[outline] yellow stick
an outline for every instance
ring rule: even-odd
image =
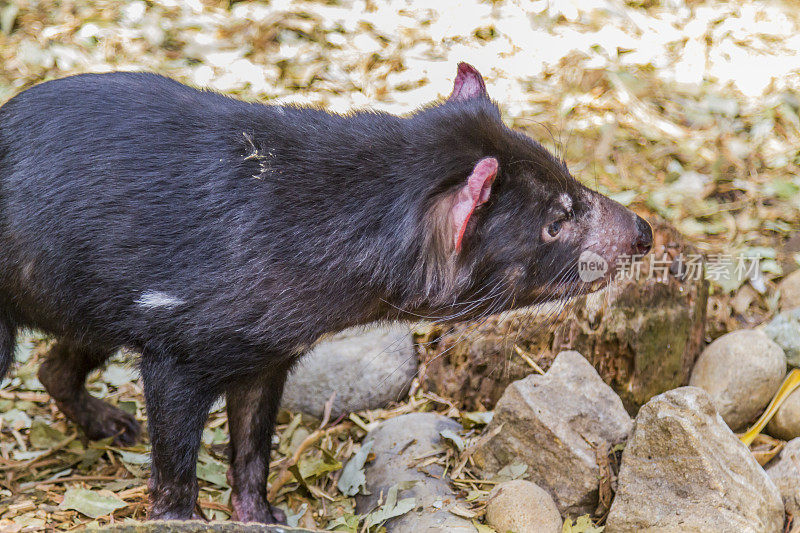
[[[792,392],[800,386],[800,369],[795,368],[790,371],[778,391],[761,416],[756,422],[747,432],[740,436],[740,440],[746,445],[749,446],[770,420],[775,414],[780,406]]]

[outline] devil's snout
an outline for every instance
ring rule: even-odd
[[[633,249],[635,254],[645,255],[651,250],[653,242],[653,236],[651,226],[647,221],[640,217],[636,216],[635,224],[637,233],[633,243]]]

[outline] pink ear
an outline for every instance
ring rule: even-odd
[[[451,100],[467,100],[480,97],[488,99],[488,95],[484,81],[480,73],[473,66],[461,61],[458,65],[458,71],[454,83],[454,87],[452,92],[448,99]]]
[[[489,199],[492,184],[497,174],[498,168],[498,160],[492,157],[487,157],[480,160],[475,166],[465,185],[458,192],[451,211],[452,222],[455,230],[455,248],[456,252],[460,251],[463,238],[470,218],[476,207],[484,203]]]

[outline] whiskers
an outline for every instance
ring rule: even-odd
[[[505,320],[504,313],[509,312],[520,313],[516,308],[517,287],[507,280],[501,280],[476,292],[474,298],[451,306],[464,308],[445,316],[419,316],[434,319],[430,326],[435,332],[435,327],[469,315],[483,305],[481,312],[476,316],[469,316],[469,322],[442,329],[436,337],[416,344],[423,349],[439,343],[446,338],[449,345],[425,362],[409,382],[420,378],[423,370],[447,355],[468,337],[476,332],[480,332],[484,325],[495,315],[501,321]],[[541,287],[533,301],[518,315],[519,325],[514,339],[506,339],[505,353],[510,353],[523,331],[528,336],[538,335],[542,331],[550,328],[573,307],[576,295],[580,294],[587,286],[578,279],[577,261],[564,265],[550,277],[548,281]],[[381,383],[386,381],[408,362],[408,358],[401,366],[394,369]],[[502,357],[488,375],[492,374],[498,367],[509,361]],[[535,328],[529,329],[526,324],[535,323]]]
[[[433,310],[434,314],[438,310],[445,308],[452,308],[465,307],[449,315],[422,315],[400,307],[382,298],[381,301],[403,314],[424,320],[432,320],[436,323],[440,323],[456,321],[460,318],[466,318],[471,312],[479,307],[483,303],[496,298],[503,289],[503,284],[507,282],[500,278],[495,284],[488,288],[489,295],[469,300],[442,305]],[[482,287],[475,292],[474,296],[478,297],[488,289],[486,287]]]
[[[431,362],[443,356],[456,346],[466,335],[482,326],[490,317],[507,308],[513,301],[514,296],[511,286],[504,280],[500,280],[489,291],[489,295],[470,301],[472,305],[466,309],[444,317],[432,317],[437,319],[430,324],[431,328],[451,322],[456,318],[465,316],[478,306],[486,302],[485,309],[468,323],[451,346],[439,353]],[[416,352],[404,360],[402,364],[381,380],[379,387],[409,361],[411,357],[417,357]],[[416,343],[417,346],[425,346],[438,343],[446,333],[442,333],[435,339],[421,343]],[[409,383],[420,376],[420,369],[418,369],[414,376],[410,378]],[[478,290],[476,294],[482,291]],[[400,400],[399,396],[396,401]],[[463,304],[468,302],[460,302]]]

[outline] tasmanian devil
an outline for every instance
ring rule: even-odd
[[[62,412],[94,440],[111,436],[121,445],[133,443],[141,430],[132,416],[88,394],[83,381],[120,346],[139,352],[152,452],[150,518],[192,518],[198,491],[195,470],[202,430],[213,401],[225,394],[230,428],[230,480],[235,518],[266,523],[276,519],[265,497],[271,437],[285,379],[293,364],[324,334],[379,320],[456,317],[463,319],[597,290],[611,280],[620,255],[647,253],[653,240],[649,225],[626,208],[578,183],[563,163],[530,138],[505,126],[476,69],[460,63],[450,98],[403,117],[365,110],[342,116],[311,108],[247,103],[147,73],[86,74],[43,83],[26,90],[0,107],[0,379],[11,364],[16,330],[29,326],[56,338],[38,376]],[[587,254],[603,265],[599,275],[581,276],[581,257]]]

